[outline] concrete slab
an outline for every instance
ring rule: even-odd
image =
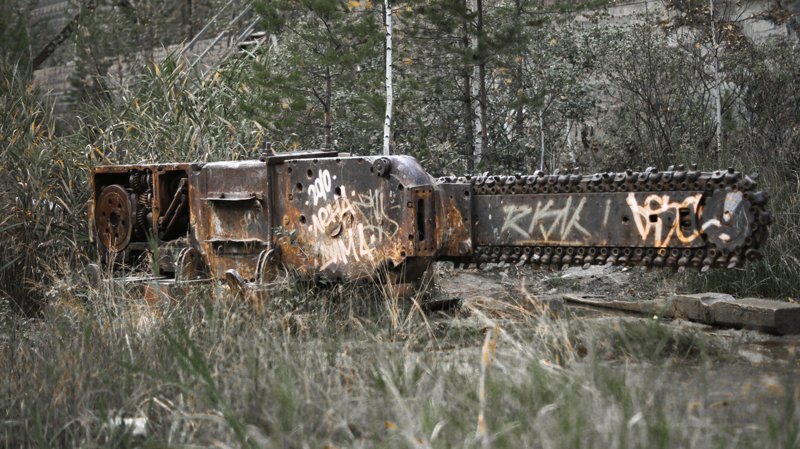
[[[670,304],[668,309],[670,317],[677,318],[718,326],[752,329],[782,335],[800,333],[800,305],[780,301],[757,298],[748,298],[736,299],[729,295],[714,293],[706,293],[691,295],[678,295],[668,300]]]
[[[667,313],[670,317],[708,324],[713,324],[713,319],[710,307],[713,304],[720,302],[730,302],[736,299],[732,296],[727,294],[715,293],[703,293],[699,294],[678,295],[665,300],[668,304]]]
[[[800,305],[779,301],[757,298],[744,298],[728,302],[724,301],[711,304],[710,308],[713,324],[723,326],[740,327],[783,335],[800,333]]]
[[[650,301],[623,301],[599,299],[573,294],[563,295],[567,302],[587,306],[610,309],[646,315],[654,315],[659,314],[666,318],[675,318],[715,326],[752,329],[780,335],[800,334],[800,305],[774,300],[755,298],[736,299],[730,295],[718,293],[701,293],[703,294],[682,295]]]

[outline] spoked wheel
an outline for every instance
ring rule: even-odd
[[[104,187],[97,201],[95,209],[95,221],[98,238],[109,253],[116,253],[124,250],[130,242],[133,227],[132,206],[128,193],[121,185],[110,185]]]

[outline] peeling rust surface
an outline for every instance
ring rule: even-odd
[[[280,219],[276,229],[277,245],[282,249],[282,261],[309,276],[320,276],[336,281],[376,277],[381,270],[391,270],[401,266],[409,258],[432,255],[435,249],[432,236],[420,243],[417,232],[415,207],[425,194],[432,202],[433,181],[412,159],[404,157],[392,157],[393,169],[382,176],[375,171],[374,162],[385,164],[384,158],[356,157],[347,158],[328,157],[308,159],[288,159],[274,166],[276,185],[274,200],[275,210]],[[427,219],[434,220],[433,212],[429,207]]]
[[[234,269],[245,279],[253,282],[256,277],[256,267],[260,253],[268,249],[270,242],[268,222],[269,217],[266,212],[264,193],[266,189],[267,167],[265,163],[256,161],[210,163],[192,172],[190,178],[191,236],[210,272],[216,278],[221,279],[226,270]]]
[[[585,175],[571,174],[431,178],[413,158],[406,156],[379,157],[320,151],[262,156],[260,160],[206,163],[101,166],[95,169],[91,180],[93,195],[89,205],[91,235],[104,259],[120,266],[134,266],[145,261],[158,265],[161,272],[182,282],[205,277],[222,280],[234,277],[246,283],[265,282],[273,277],[277,265],[289,267],[306,277],[334,281],[377,279],[392,282],[408,282],[419,278],[434,260],[450,260],[460,265],[492,262],[543,265],[605,264],[708,268],[741,266],[746,260],[759,258],[772,219],[765,207],[767,197],[750,178],[733,171],[701,172],[686,169]]]

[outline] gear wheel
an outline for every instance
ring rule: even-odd
[[[148,229],[148,222],[147,217],[150,211],[149,208],[139,207],[136,212],[136,227],[137,231],[143,232]]]
[[[150,177],[148,173],[142,172],[132,172],[129,177],[129,182],[133,190],[138,194],[140,194],[150,190]]]
[[[128,192],[124,187],[115,184],[104,187],[98,197],[95,209],[95,222],[99,241],[111,252],[119,252],[124,250],[130,242],[133,224],[132,207],[130,196]]]

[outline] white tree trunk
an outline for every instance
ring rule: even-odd
[[[386,37],[385,72],[386,104],[386,110],[383,133],[383,155],[391,155],[391,133],[392,111],[393,106],[392,63],[392,35],[393,31],[392,24],[392,12],[389,0],[384,0],[385,14],[385,33]]]
[[[714,79],[714,87],[713,92],[715,103],[715,127],[716,149],[716,162],[720,164],[720,159],[722,152],[722,124],[721,85],[722,83],[720,75],[719,58],[719,46],[717,42],[714,21],[714,0],[709,0],[709,6],[711,25],[712,47],[713,57],[712,68]]]
[[[540,170],[544,171],[545,151],[545,138],[544,121],[544,117],[545,109],[544,108],[540,110],[539,116],[540,138],[540,152],[541,150],[540,159]]]
[[[481,161],[483,152],[482,143],[483,124],[481,119],[480,100],[480,69],[478,65],[474,64],[472,70],[470,89],[470,100],[473,113],[473,133],[474,151],[473,156],[476,168]],[[477,52],[478,48],[478,37],[477,33],[473,32],[470,38],[470,47],[473,52]],[[473,14],[477,13],[477,0],[468,0],[469,11]]]

